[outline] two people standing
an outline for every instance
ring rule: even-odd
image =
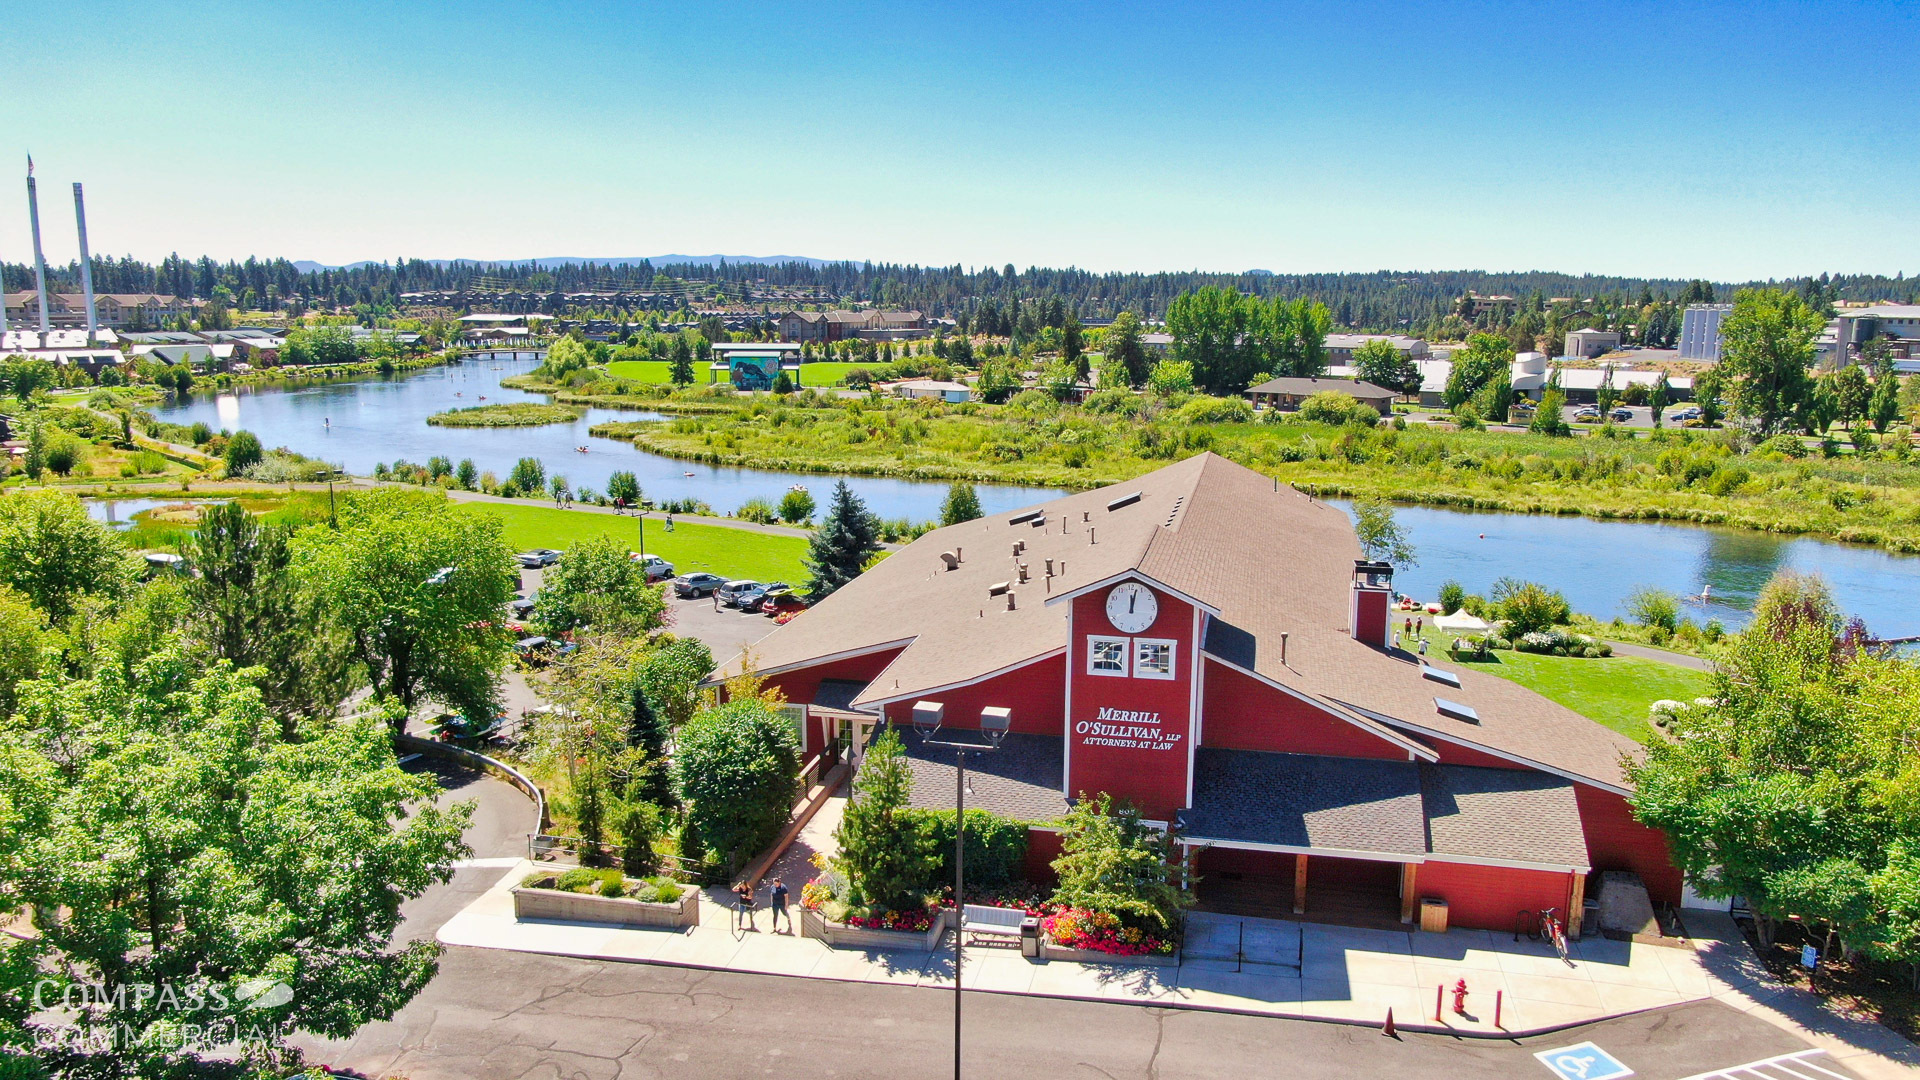
[[[754,921],[756,902],[753,884],[744,880],[732,889],[735,896],[736,925],[757,931]],[[793,933],[792,921],[788,908],[789,891],[780,878],[774,878],[771,883],[770,896],[773,926],[772,932],[778,933],[780,920],[786,917],[788,933]]]

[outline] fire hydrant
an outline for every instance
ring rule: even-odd
[[[1466,982],[1463,978],[1458,980],[1452,991],[1454,999],[1453,1010],[1458,1015],[1466,1015],[1465,1002],[1469,992]]]

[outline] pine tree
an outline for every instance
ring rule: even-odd
[[[963,482],[956,482],[951,485],[941,510],[941,525],[946,526],[977,519],[984,515],[973,485]]]
[[[855,786],[855,795],[846,805],[842,822],[833,835],[840,852],[833,861],[851,885],[850,901],[892,909],[911,907],[930,883],[941,861],[923,821],[907,816],[913,778],[897,731],[888,729],[866,751]]]
[[[873,556],[881,550],[879,539],[879,520],[842,480],[837,482],[825,521],[811,539],[806,564],[810,575],[809,592],[814,601],[823,599],[859,575]]]
[[[671,356],[669,376],[672,384],[678,387],[684,387],[694,382],[694,375],[692,349],[685,336],[675,336],[670,352]]]

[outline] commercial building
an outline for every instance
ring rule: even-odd
[[[1678,347],[1679,359],[1717,362],[1721,359],[1721,324],[1733,306],[1729,304],[1696,304],[1687,306],[1682,313],[1682,327]]]
[[[800,342],[832,342],[846,339],[899,340],[926,336],[930,333],[923,314],[917,311],[833,310],[822,312],[788,311],[773,318],[775,329],[784,339]]]
[[[802,348],[798,342],[776,342],[772,343],[718,343],[711,346],[715,357],[709,368],[709,383],[717,383],[723,375],[737,390],[770,391],[782,370],[787,372],[794,386],[801,386]]]
[[[1621,343],[1621,335],[1617,332],[1588,329],[1569,332],[1565,339],[1565,356],[1579,358],[1593,358],[1618,349]]]
[[[1622,762],[1642,752],[1636,743],[1511,681],[1396,646],[1391,566],[1364,561],[1345,512],[1209,453],[1123,483],[929,532],[754,645],[754,669],[784,694],[809,755],[842,747],[856,760],[881,723],[905,727],[915,709],[937,709],[953,738],[976,726],[983,710],[1011,710],[1010,733],[999,750],[972,759],[970,804],[1030,823],[1029,875],[1044,876],[1059,839],[1047,826],[1080,797],[1106,792],[1170,827],[1198,874],[1200,903],[1394,925],[1411,920],[1417,900],[1444,899],[1455,925],[1510,931],[1518,910],[1556,908],[1580,923],[1590,874],[1614,869],[1638,872],[1655,901],[1678,902],[1682,885],[1662,835],[1633,821]],[[916,806],[952,806],[952,758],[907,734]],[[712,678],[737,674],[747,661],[733,657]]]
[[[1858,362],[1863,348],[1876,340],[1883,340],[1889,345],[1892,359],[1904,370],[1915,369],[1911,362],[1920,359],[1920,305],[1888,305],[1839,310],[1823,338],[1821,364],[1829,369]],[[1843,343],[1843,347],[1835,347],[1836,342]]]
[[[1380,334],[1327,334],[1324,343],[1329,365],[1351,365],[1354,352],[1372,340],[1383,340],[1391,344],[1404,358],[1419,361],[1428,359],[1430,355],[1428,343],[1423,339],[1402,335]]]
[[[893,383],[889,388],[895,396],[906,398],[927,398],[940,400],[950,403],[965,403],[971,399],[972,388],[964,383],[943,380],[915,379]]]
[[[96,294],[95,299],[98,326],[117,330],[140,326],[157,327],[164,318],[181,316],[192,317],[197,311],[197,303],[174,296],[151,294]],[[49,293],[47,306],[48,322],[51,327],[84,329],[86,322],[85,296],[79,293]],[[29,290],[5,295],[7,323],[13,327],[38,326],[39,302],[36,291]]]
[[[1327,377],[1279,377],[1249,388],[1244,395],[1257,407],[1268,407],[1286,411],[1296,410],[1305,399],[1317,393],[1330,392],[1345,394],[1375,409],[1383,416],[1391,415],[1393,401],[1397,396],[1394,391],[1358,379]]]

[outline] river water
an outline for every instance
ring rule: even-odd
[[[513,428],[460,428],[427,425],[427,416],[449,409],[492,403],[548,400],[546,396],[502,387],[499,380],[537,366],[531,355],[523,359],[475,360],[393,377],[288,387],[260,386],[225,393],[195,392],[189,400],[155,408],[157,418],[182,425],[203,421],[215,429],[251,430],[269,447],[282,447],[339,465],[357,475],[370,475],[375,464],[403,459],[419,465],[440,454],[456,464],[465,457],[504,478],[521,456],[541,459],[549,475],[560,473],[574,486],[604,491],[610,474],[620,470],[634,471],[646,498],[656,501],[696,498],[727,514],[754,496],[776,502],[796,483],[807,486],[823,509],[836,477],[707,466],[638,451],[628,442],[589,436],[589,428],[602,422],[663,419],[660,413],[592,408],[575,423]],[[847,484],[876,513],[887,519],[937,520],[947,483],[848,476]],[[1061,494],[1056,489],[981,485],[976,491],[988,514],[1014,509]]]
[[[1758,590],[1780,568],[1819,573],[1831,583],[1840,606],[1882,637],[1920,635],[1920,557],[1894,555],[1876,548],[1712,527],[1404,507],[1395,510],[1417,550],[1418,565],[1396,574],[1400,591],[1430,599],[1449,578],[1482,595],[1502,576],[1538,581],[1565,593],[1576,610],[1605,618],[1622,613],[1625,596],[1643,584],[1706,600],[1689,602],[1687,614],[1698,622],[1717,617],[1731,629],[1743,625]],[[499,379],[531,369],[534,358],[473,361],[396,377],[296,387],[260,387],[224,394],[200,393],[154,410],[163,421],[254,431],[267,446],[284,446],[367,475],[378,461],[472,458],[479,468],[504,476],[518,457],[533,456],[574,484],[602,490],[613,470],[633,470],[650,500],[697,498],[726,513],[753,496],[776,501],[792,484],[806,484],[822,504],[834,481],[826,476],[707,466],[639,452],[627,443],[587,435],[589,426],[603,421],[660,418],[654,413],[594,409],[576,423],[532,428],[445,428],[424,423],[434,411],[484,403],[546,400],[541,396],[500,387]],[[875,512],[887,518],[936,519],[946,484],[849,476],[847,483]],[[1061,494],[1045,488],[980,485],[977,493],[988,514],[1008,511]],[[122,518],[142,507],[126,507],[115,515]]]

